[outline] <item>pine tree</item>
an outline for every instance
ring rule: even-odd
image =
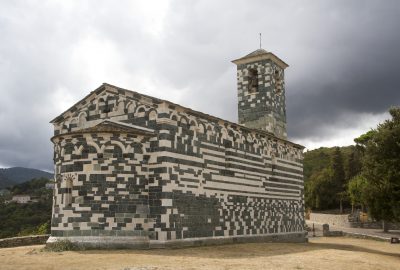
[[[343,210],[343,200],[345,199],[347,192],[346,194],[345,179],[345,173],[343,163],[343,158],[339,147],[335,147],[334,153],[333,153],[331,161],[332,179],[332,184],[333,190],[331,191],[335,194],[340,206],[340,211],[342,214]]]
[[[355,149],[350,154],[348,160],[347,165],[346,178],[345,176],[346,182],[347,183],[348,183],[350,179],[354,178],[355,176],[359,174],[361,170],[361,166],[360,159]]]

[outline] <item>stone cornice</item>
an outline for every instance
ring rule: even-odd
[[[59,137],[75,135],[79,134],[92,133],[123,133],[139,135],[148,136],[153,136],[155,133],[155,131],[151,129],[142,127],[121,122],[115,121],[107,119],[94,126],[66,133],[59,134],[52,137],[51,141]]]

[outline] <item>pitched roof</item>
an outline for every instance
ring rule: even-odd
[[[258,49],[247,55],[241,58],[244,58],[256,56],[264,54],[265,54],[269,53],[265,50],[260,48],[261,49]]]
[[[269,52],[265,50],[260,48],[245,56],[238,59],[231,61],[234,63],[238,65],[240,64],[244,64],[253,62],[261,60],[268,60],[268,59],[272,60],[277,63],[280,67],[284,69],[284,68],[288,67],[288,64],[271,52]]]
[[[106,83],[101,84],[99,87],[92,91],[87,95],[83,98],[77,102],[69,108],[63,112],[58,116],[51,120],[50,123],[55,123],[63,120],[63,116],[68,112],[74,109],[79,104],[83,102],[81,101],[84,101],[92,95],[98,93],[96,92],[100,92],[104,90],[104,85],[105,87]]]

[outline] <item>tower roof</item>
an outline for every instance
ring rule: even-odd
[[[272,60],[277,63],[283,69],[289,66],[282,60],[274,54],[265,50],[265,49],[260,48],[241,58],[231,61],[237,65],[249,63],[258,61],[263,60]]]
[[[265,54],[269,53],[265,50],[260,48],[261,49],[258,49],[247,55],[241,58],[244,58],[256,56],[264,54]]]

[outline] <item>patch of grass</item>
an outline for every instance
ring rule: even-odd
[[[83,247],[77,245],[68,240],[60,240],[55,242],[46,244],[45,248],[44,246],[44,251],[53,252],[73,251],[75,251],[83,250]]]

